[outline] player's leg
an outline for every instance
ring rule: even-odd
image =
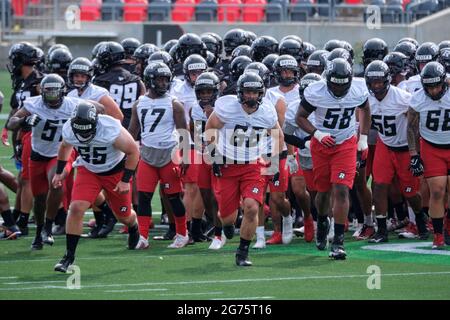
[[[355,177],[354,186],[361,209],[364,216],[364,222],[363,227],[360,233],[357,237],[357,240],[366,240],[370,238],[374,235],[375,231],[372,214],[372,195],[371,190],[367,187],[366,170],[365,164],[364,166],[357,169],[357,173]]]
[[[437,249],[441,248],[444,244],[443,231],[443,220],[445,211],[445,200],[446,188],[450,185],[448,176],[439,176],[427,178],[427,182],[430,190],[430,196],[429,213],[432,220],[433,226],[434,238],[433,245],[433,249]]]
[[[255,249],[263,249],[266,247],[265,232],[265,224],[266,216],[265,218],[264,206],[260,206],[258,212],[258,224],[256,230],[256,242],[253,246],[252,248]],[[271,210],[272,220],[272,224],[274,228],[274,233],[276,232],[274,220],[273,221],[272,208]],[[271,240],[275,237],[272,235]]]
[[[31,148],[31,131],[23,135],[21,140],[22,148],[21,160],[22,162],[22,169],[21,173],[19,177],[19,182],[21,190],[21,194],[20,198],[21,204],[20,203],[21,212],[18,223],[19,228],[24,229],[27,227],[30,214],[31,210],[33,207],[33,195],[31,187],[30,175],[30,171],[29,164],[30,166]]]
[[[9,171],[4,168],[0,165],[0,182],[4,184],[8,189],[15,193],[17,193],[18,185],[18,179]]]
[[[4,223],[5,230],[2,236],[5,239],[17,239],[17,237],[21,236],[21,232],[17,226],[15,222],[14,217],[11,211],[7,192],[1,184],[0,187],[0,212],[3,219]]]

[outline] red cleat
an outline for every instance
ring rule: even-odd
[[[304,238],[306,242],[312,242],[314,239],[314,221],[312,217],[308,217],[310,218],[304,220]]]
[[[433,242],[432,249],[442,249],[445,245],[444,239],[444,235],[439,233],[435,233]]]
[[[282,233],[280,232],[276,232],[274,231],[270,239],[266,241],[266,244],[271,245],[278,244],[282,244]]]
[[[355,238],[358,240],[367,240],[371,238],[375,234],[375,230],[373,226],[368,226],[364,224],[360,234]]]

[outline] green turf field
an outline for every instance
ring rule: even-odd
[[[55,245],[38,252],[31,252],[32,235],[16,241],[0,241],[0,299],[178,299],[182,300],[193,299],[450,299],[450,247],[443,251],[431,252],[431,242],[398,241],[392,235],[390,245],[409,244],[408,248],[396,246],[397,252],[365,249],[368,243],[351,241],[349,232],[346,247],[349,258],[345,261],[332,261],[327,258],[328,251],[319,252],[314,245],[297,238],[289,245],[272,246],[257,252],[251,250],[250,257],[255,266],[247,269],[239,268],[234,265],[234,253],[239,239],[238,235],[221,250],[216,252],[207,249],[209,244],[198,244],[177,250],[165,248],[170,242],[152,241],[149,251],[126,251],[126,236],[115,232],[107,239],[92,240],[81,239],[78,247],[76,264],[80,269],[80,289],[68,289],[67,281],[71,276],[54,272],[53,267],[65,252],[65,238],[57,235]],[[13,150],[0,146],[0,160],[3,167],[14,171],[15,167],[10,157]],[[377,278],[369,278],[367,271],[370,266],[377,266],[381,272],[380,289],[368,289],[368,284],[377,285]],[[0,88],[8,100],[10,93],[9,76],[3,71],[0,75]],[[159,228],[151,230],[151,236],[164,233],[164,229]],[[159,210],[159,199],[155,198],[153,202],[155,212]],[[9,108],[6,101],[3,113],[8,112]],[[31,225],[30,235],[35,231]],[[416,244],[422,248],[411,248]],[[15,196],[11,194],[11,204]]]

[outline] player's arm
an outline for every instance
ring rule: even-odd
[[[358,106],[359,120],[359,137],[357,147],[357,151],[361,152],[361,160],[367,159],[368,153],[368,135],[371,123],[371,113],[368,98],[362,105]]]
[[[137,112],[137,107],[138,101],[135,101],[132,107],[132,111],[130,123],[128,128],[128,132],[130,133],[134,140],[137,140],[141,129]]]
[[[52,183],[52,184],[54,188],[58,188],[62,187],[62,183],[63,181],[66,177],[68,173],[65,169],[69,158],[72,152],[73,148],[73,146],[69,144],[64,140],[63,140],[60,145],[58,150],[57,161],[57,165],[56,172],[53,178]]]
[[[215,156],[216,158],[215,149],[215,145],[216,147],[218,137],[217,130],[222,128],[225,124],[220,120],[215,111],[213,111],[209,117],[205,126],[205,139],[208,145],[206,149],[209,153],[211,160],[212,165],[213,173],[217,178],[222,176],[220,165],[216,163]]]
[[[285,142],[287,143],[288,147],[288,154],[292,154],[294,153],[293,149],[294,150],[293,146],[294,146],[304,150],[305,146],[306,138],[305,140],[298,137],[294,134],[296,129],[294,126],[289,123],[285,122],[283,127],[284,141]]]
[[[284,136],[283,131],[280,126],[280,125],[277,121],[274,127],[268,130],[268,134],[271,135],[273,139],[274,138],[276,139],[275,144],[276,147],[278,147],[278,155],[279,155],[283,152],[284,146],[283,144],[284,140]],[[276,133],[272,136],[272,135],[272,131],[273,131]]]
[[[146,89],[145,85],[142,80],[139,80],[140,93],[139,95],[141,96],[146,94]]]
[[[408,145],[410,156],[416,156],[418,155],[419,137],[419,124],[420,116],[419,112],[416,111],[410,107],[409,107],[407,115],[407,135]]]
[[[280,125],[282,128],[285,122],[285,117],[287,106],[285,101],[283,98],[279,98],[281,99],[278,99],[275,105],[276,113],[277,111],[278,122]]]
[[[115,148],[125,153],[126,155],[126,159],[122,177],[117,185],[114,190],[121,194],[125,194],[129,192],[130,188],[130,181],[136,170],[139,160],[139,150],[133,138],[130,134],[126,129],[122,127],[121,132],[119,136],[115,141],[113,145]]]
[[[122,112],[117,104],[109,95],[104,95],[99,101],[99,103],[103,105],[105,110],[105,114],[106,114],[122,122],[124,117]]]
[[[35,125],[39,122],[40,118],[36,116],[38,115],[31,116],[33,115],[25,108],[19,108],[21,109],[17,110],[7,123],[6,128],[10,130],[16,130],[23,126],[27,125],[27,124],[31,126]]]

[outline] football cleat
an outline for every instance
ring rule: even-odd
[[[269,238],[266,242],[267,245],[272,245],[281,244],[283,243],[282,238],[282,233],[278,231],[274,231],[270,239]]]
[[[218,250],[222,248],[225,244],[226,242],[226,238],[222,233],[222,235],[220,238],[216,236],[212,241],[208,249],[213,250]]]
[[[54,270],[54,271],[58,271],[63,273],[67,273],[67,271],[74,261],[74,257],[69,257],[67,254],[55,265]]]
[[[102,227],[98,233],[98,238],[106,238],[109,233],[113,231],[114,227],[117,222],[118,221],[114,218],[110,219],[109,219],[107,223],[102,226]]]
[[[235,230],[235,226],[233,225],[226,225],[228,226],[223,226],[223,231],[227,239],[231,240],[234,236]]]
[[[4,231],[0,238],[3,240],[14,240],[23,235],[20,229],[15,225],[8,227],[4,227]]]
[[[197,235],[192,235],[192,240],[195,242],[208,242],[212,241],[212,239],[208,237],[203,234],[199,234]]]
[[[327,237],[330,229],[330,219],[327,217],[326,221],[322,223],[318,222],[317,224],[316,241],[316,245],[319,250],[325,250],[327,246],[328,241]]]
[[[446,245],[450,245],[450,219],[447,214],[447,216],[444,219],[444,240]]]
[[[94,239],[99,238],[99,235],[98,234],[102,228],[103,225],[96,225],[88,234],[88,238]]]
[[[356,238],[356,240],[366,240],[371,238],[375,233],[375,229],[373,226],[369,226],[365,224],[364,224],[360,233]]]
[[[352,237],[356,239],[357,238],[358,238],[361,233],[363,228],[363,224],[359,224],[358,222],[356,229],[352,235]]]
[[[149,243],[147,239],[141,235],[137,244],[135,248],[137,250],[141,250],[148,249],[149,247]]]
[[[334,220],[333,216],[330,220],[330,226],[327,238],[328,242],[332,242],[334,238]]]
[[[444,235],[439,233],[435,233],[433,242],[432,247],[433,250],[438,250],[444,248],[445,244],[444,239]]]
[[[53,226],[52,233],[54,235],[64,235],[66,234],[65,229],[65,224],[63,225],[57,225]]]
[[[140,235],[138,230],[136,230],[136,232],[129,233],[128,236],[128,249],[133,250],[136,248],[140,240]]]
[[[257,238],[257,239],[256,243],[251,247],[254,249],[262,249],[266,248],[266,242],[264,238]]]
[[[329,257],[335,260],[345,260],[346,258],[346,253],[344,247],[344,235],[341,235],[343,236],[333,238],[333,241],[331,245],[331,249],[329,255]]]
[[[314,221],[311,215],[309,218],[304,220],[304,238],[306,242],[312,242],[314,239]]]
[[[184,236],[180,234],[176,234],[175,239],[174,237],[174,242],[167,247],[169,248],[176,249],[184,247],[188,244],[189,240],[189,236],[188,235]]]
[[[409,223],[405,228],[403,232],[400,232],[398,237],[401,239],[417,239],[418,237],[418,231],[416,225],[412,223]]]
[[[51,233],[47,233],[47,231],[43,230],[41,234],[43,242],[43,243],[52,246],[54,243],[54,239],[52,234]]]
[[[288,217],[282,217],[282,243],[284,244],[288,244],[292,241],[293,233],[293,219],[291,215],[286,216]]]
[[[235,259],[236,257],[236,265],[238,266],[245,267],[252,266],[252,262],[248,260],[248,252],[238,249],[237,248]]]
[[[173,240],[175,238],[176,234],[176,232],[170,229],[168,229],[166,233],[162,236],[155,236],[154,235],[153,240]]]
[[[378,230],[372,237],[372,238],[368,240],[368,243],[381,243],[388,242],[388,235],[387,230]]]
[[[41,236],[37,236],[39,237],[35,237],[33,241],[31,246],[31,250],[42,250],[43,248],[43,240]]]

